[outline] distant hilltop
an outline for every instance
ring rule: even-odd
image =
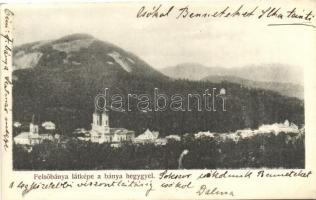
[[[254,88],[264,89],[274,91],[286,96],[299,98],[300,99],[304,99],[303,72],[298,69],[294,69],[293,67],[283,65],[271,64],[264,66],[250,66],[235,68],[211,67],[207,67],[200,64],[194,63],[185,63],[175,66],[171,67],[167,67],[161,70],[162,73],[172,78],[179,79],[197,80],[208,81],[214,83],[228,82],[240,84],[245,87]]]
[[[237,77],[251,80],[255,81],[272,82],[276,82],[289,83],[303,85],[303,71],[292,66],[281,64],[269,64],[255,65],[240,67],[213,67],[205,66],[201,64],[197,63],[183,63],[175,66],[166,67],[161,70],[162,73],[170,77],[175,78],[194,80],[200,80],[208,76],[226,76]]]

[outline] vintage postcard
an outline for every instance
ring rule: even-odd
[[[316,80],[316,1],[205,1],[143,2],[142,1],[64,4],[0,4],[1,112],[1,196],[3,200],[36,199],[206,199],[253,199],[316,198],[316,157],[315,153],[316,135]]]

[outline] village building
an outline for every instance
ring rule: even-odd
[[[74,130],[73,133],[73,137],[77,138],[78,140],[85,141],[90,141],[91,138],[90,133],[90,132],[83,128],[78,128]]]
[[[23,125],[21,123],[16,121],[16,122],[13,123],[13,125],[15,128],[19,128]]]
[[[286,119],[284,123],[277,123],[265,125],[261,125],[257,131],[255,131],[262,134],[265,133],[275,133],[273,134],[277,135],[282,132],[284,133],[288,133],[299,134],[300,130],[299,130],[298,126],[293,123],[291,123],[287,120]]]
[[[165,137],[168,141],[169,140],[181,141],[181,137],[178,135],[172,134],[174,135],[169,135]]]
[[[226,134],[226,139],[228,139],[234,141],[236,143],[241,140],[241,136],[239,135],[235,132],[234,133],[224,134],[225,136]]]
[[[98,143],[120,143],[124,141],[131,141],[133,140],[135,136],[135,132],[124,128],[110,128],[108,112],[106,111],[101,112],[95,111],[93,114],[93,121],[91,125],[92,127],[90,133],[90,138],[91,142]]]
[[[56,129],[55,124],[54,123],[50,121],[47,121],[42,123],[42,127],[47,130],[52,130],[52,131]]]
[[[78,128],[74,130],[73,133],[75,135],[83,135],[88,133],[90,131],[85,130],[87,129],[82,128]]]
[[[223,142],[224,141],[228,139],[232,140],[235,142],[237,142],[243,139],[253,137],[257,135],[272,134],[277,135],[281,133],[285,133],[286,135],[286,143],[290,142],[292,136],[299,137],[302,131],[298,128],[298,126],[293,123],[291,123],[287,120],[283,123],[265,124],[261,125],[258,129],[254,130],[249,129],[237,130],[236,132],[225,134],[226,133],[220,134],[220,138]],[[197,136],[197,134],[194,135]]]
[[[214,137],[214,133],[209,132],[211,131],[205,132],[201,132],[203,131],[199,132],[195,134],[194,135],[195,139],[200,138],[208,137],[213,138]]]
[[[158,146],[162,146],[167,144],[168,140],[169,139],[163,138],[157,138],[155,141],[155,145]]]
[[[245,138],[249,138],[254,136],[255,135],[256,135],[255,131],[254,131],[250,129],[245,129],[241,130],[237,130],[236,132],[237,136],[239,136],[244,139]]]
[[[33,115],[32,121],[29,126],[29,131],[27,132],[23,132],[18,135],[14,137],[14,143],[20,145],[29,145],[31,146],[42,143],[44,140],[48,140],[52,141],[59,138],[59,136],[58,134],[54,134],[51,132],[47,132],[44,130],[40,129],[38,125],[34,123],[34,117]]]
[[[149,143],[156,143],[154,142],[158,139],[159,133],[160,132],[153,131],[153,132],[148,129],[144,132],[145,133],[139,135],[133,140],[135,144],[136,143],[142,143],[140,144]]]

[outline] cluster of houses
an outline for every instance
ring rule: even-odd
[[[287,120],[286,119],[284,123],[265,124],[261,125],[258,129],[253,130],[249,129],[238,130],[234,132],[230,133],[224,133],[218,134],[220,133],[204,132],[200,132],[194,135],[196,139],[206,137],[215,138],[221,141],[230,140],[237,142],[243,139],[253,137],[257,135],[262,135],[273,134],[277,136],[281,133],[285,133],[287,137],[287,141],[289,141],[292,136],[296,137],[300,137],[305,134],[304,128],[300,129],[299,128],[298,126],[293,123],[291,123]]]
[[[135,132],[124,128],[114,128],[110,127],[108,113],[95,111],[92,116],[91,130],[86,130],[82,128],[76,129],[73,133],[76,138],[83,141],[90,141],[94,143],[110,143],[114,147],[119,147],[122,143],[127,141],[136,144],[141,144],[152,143],[156,145],[166,145],[169,140],[181,141],[181,137],[178,135],[170,135],[163,138],[159,137],[159,132],[147,130],[143,133],[135,137]],[[243,130],[238,130],[232,133],[222,133],[200,132],[194,134],[195,139],[206,137],[216,138],[223,141],[229,139],[237,142],[242,139],[252,137],[259,134],[273,134],[277,135],[282,132],[299,135],[303,132],[294,123],[290,123],[287,119],[284,123],[277,123],[261,126],[256,130],[245,129]],[[34,115],[29,126],[29,131],[21,133],[13,138],[16,144],[32,146],[36,144],[39,144],[45,140],[49,140],[52,141],[60,139],[60,135],[56,134],[56,128],[54,123],[50,121],[46,121],[39,126],[34,121]],[[18,122],[14,122],[14,127],[18,127],[22,125]]]
[[[82,128],[79,128],[74,131],[73,134],[77,139],[84,141],[90,141],[94,143],[110,143],[114,147],[119,147],[121,143],[126,141],[135,143],[136,144],[140,144],[153,143],[157,145],[165,145],[168,140],[172,139],[177,141],[181,141],[181,137],[177,135],[170,135],[164,138],[159,138],[159,132],[147,130],[143,133],[135,137],[135,132],[124,128],[114,128],[110,127],[109,121],[109,117],[107,112],[101,112],[95,111],[92,116],[91,130],[86,130]],[[33,145],[42,143],[45,140],[55,141],[60,139],[60,135],[56,133],[56,127],[54,123],[50,121],[44,122],[41,126],[37,125],[34,121],[34,116],[29,126],[29,130],[21,133],[14,137],[15,144],[33,146]],[[15,122],[13,127],[17,128],[21,127],[21,123]]]
[[[151,131],[148,129],[143,133],[135,137],[135,132],[124,128],[111,128],[109,124],[109,117],[107,112],[101,112],[95,111],[92,118],[93,118],[91,126],[92,127],[90,131],[88,131],[82,128],[76,129],[74,132],[75,136],[80,140],[85,141],[90,141],[96,143],[111,143],[113,147],[118,147],[121,143],[125,141],[132,142],[136,144],[140,144],[153,143],[157,145],[165,145],[169,139],[173,139],[179,141],[181,138],[177,135],[170,135],[164,138],[159,138],[159,132],[155,131]]]
[[[14,140],[15,144],[26,145],[28,145],[33,146],[33,145],[42,143],[45,140],[49,140],[51,141],[60,139],[60,135],[55,133],[56,127],[54,123],[50,121],[43,122],[40,127],[39,125],[35,123],[34,116],[33,116],[31,122],[29,126],[29,130],[24,132],[23,131],[18,135],[14,137]],[[18,122],[16,122],[12,125],[16,128],[21,128],[22,124]]]

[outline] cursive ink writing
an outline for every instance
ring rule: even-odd
[[[54,183],[54,182],[45,183],[39,182],[33,182],[30,184],[25,183],[22,181],[15,187],[22,190],[22,196],[24,196],[34,190],[42,189],[46,190],[51,189],[63,189],[72,188],[72,184],[68,182],[67,181]],[[11,182],[9,186],[11,188],[13,188],[15,184],[15,182]]]
[[[13,12],[8,9],[5,9],[4,12],[5,13],[4,20],[4,27],[1,31],[0,40],[1,38],[1,68],[0,70],[2,71],[1,82],[2,86],[1,91],[3,95],[1,95],[1,112],[4,111],[3,113],[3,117],[1,122],[4,126],[4,130],[2,134],[2,138],[4,150],[5,150],[6,152],[9,147],[10,130],[9,125],[9,110],[10,112],[9,98],[11,93],[12,83],[10,79],[11,75],[10,66],[11,63],[10,60],[12,57],[12,53],[13,39],[11,36],[11,26],[12,22]]]
[[[159,179],[181,179],[190,178],[192,174],[180,174],[182,173],[177,174],[170,172],[169,172],[167,170],[163,171],[163,172],[159,174]]]
[[[211,12],[195,12],[190,10],[189,6],[183,7],[178,9],[178,14],[176,17],[177,19],[182,18],[211,18],[209,17],[217,18],[226,17],[224,18],[232,17],[230,18],[237,17],[249,17],[253,16],[258,7],[254,7],[252,10],[248,11],[249,10],[244,10],[244,5],[241,5],[235,10],[232,9],[228,6],[222,9],[222,10]]]
[[[9,77],[5,77],[4,86],[4,103],[3,101],[4,107],[4,111],[6,114],[5,118],[4,116],[5,124],[5,130],[3,136],[3,140],[4,144],[3,145],[6,152],[8,148],[9,146],[9,139],[10,131],[8,123],[9,121],[7,116],[9,112],[9,108],[8,97],[10,94],[10,90],[8,89],[9,85],[12,85],[12,83],[9,79]]]
[[[295,7],[290,9],[283,8],[282,6],[278,7],[266,6],[256,6],[248,7],[242,4],[237,7],[228,5],[221,8],[196,8],[189,5],[176,7],[174,5],[166,7],[161,4],[151,7],[142,6],[138,11],[136,17],[139,18],[160,18],[173,17],[178,20],[185,19],[190,19],[223,18],[229,19],[230,18],[254,18],[258,20],[265,19],[278,20],[278,24],[268,24],[268,26],[279,25],[285,25],[279,22],[286,19],[295,20],[290,23],[287,20],[287,25],[303,25],[310,26],[315,28],[315,25],[311,24],[305,24],[311,22],[316,17],[312,10],[308,9],[299,9]]]
[[[209,188],[205,185],[201,185],[197,192],[196,192],[199,196],[204,195],[208,195],[225,196],[234,196],[234,192],[232,191],[226,191],[220,190],[216,187],[209,187]]]
[[[284,173],[275,173],[267,172],[263,170],[262,170],[257,173],[257,177],[266,177],[270,178],[279,177],[298,177],[307,178],[313,173],[310,171],[306,172],[302,170],[301,170],[297,172],[292,170],[293,171],[289,171]]]
[[[268,18],[273,17],[281,19],[283,18],[283,14],[282,14],[279,12],[281,8],[279,8],[269,7],[269,8],[262,10],[260,15],[258,17],[259,19],[263,17],[267,17]]]
[[[154,191],[153,186],[151,181],[149,182],[137,181],[131,180],[133,181],[125,181],[121,180],[119,181],[104,182],[94,181],[88,181],[82,182],[77,184],[77,187],[81,188],[82,187],[120,187],[139,188],[146,188],[145,196],[148,196],[151,191]]]
[[[316,16],[313,15],[313,12],[311,11],[306,14],[298,14],[296,8],[294,8],[291,10],[286,12],[288,13],[287,17],[290,18],[303,19],[307,21],[311,21],[312,18]]]
[[[183,183],[179,181],[179,182],[166,183],[162,183],[161,186],[163,188],[171,188],[171,187],[175,188],[184,189],[188,189],[193,188],[193,185],[191,181],[186,183]]]
[[[4,10],[5,16],[5,21],[4,22],[6,30],[8,27],[9,29],[9,24],[12,23],[11,18],[14,14],[11,10],[7,9]]]
[[[228,171],[222,172],[218,172],[217,170],[213,170],[215,171],[211,171],[206,173],[199,174],[201,175],[196,179],[213,178],[217,179],[224,178],[250,178],[252,176],[253,172],[249,171],[245,172],[247,173],[237,174],[233,174]]]
[[[145,6],[142,6],[139,10],[137,14],[137,18],[157,18],[168,17],[170,13],[171,13],[174,8],[174,6],[169,7],[167,10],[163,11],[161,11],[162,9],[162,5],[158,5],[160,6],[154,6],[151,10],[150,12],[148,9],[147,11]]]

